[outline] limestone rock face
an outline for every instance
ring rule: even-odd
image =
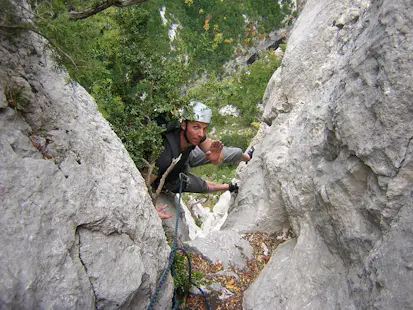
[[[412,33],[413,7],[410,2],[398,0],[368,1],[308,0],[291,33],[282,65],[271,79],[265,98],[263,134],[255,143],[254,159],[240,172],[242,186],[224,228],[244,232],[258,231],[277,232],[290,228],[295,237],[277,250],[259,279],[245,292],[244,309],[413,309],[413,300],[409,283],[413,283],[413,227],[413,205],[412,201],[413,177],[412,145],[413,131],[413,82],[411,78],[413,43]]]
[[[185,242],[184,247],[192,253],[200,254],[208,261],[211,263],[216,264],[221,261],[224,269],[228,269],[232,267],[236,269],[241,270],[247,266],[247,260],[253,258],[253,249],[249,243],[249,242],[244,239],[236,231],[212,231],[204,238],[198,238],[194,240]]]
[[[161,273],[167,264],[169,252],[162,226],[147,192],[142,178],[121,142],[100,114],[94,101],[81,86],[70,82],[66,73],[57,69],[45,45],[44,39],[35,34],[26,32],[10,41],[5,37],[1,37],[0,52],[0,206],[1,210],[0,225],[0,309],[146,309]],[[155,309],[171,308],[172,282],[168,278],[158,299]],[[10,102],[12,98],[18,104],[12,107]]]

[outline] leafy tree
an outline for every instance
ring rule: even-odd
[[[170,51],[168,28],[163,26],[159,13],[155,14],[157,1],[152,1],[150,5],[126,8],[122,10],[111,9],[86,19],[74,22],[70,21],[63,5],[53,5],[55,11],[51,11],[44,1],[37,8],[43,15],[38,20],[38,27],[49,37],[53,37],[58,44],[71,55],[72,62],[65,58],[60,59],[68,69],[71,76],[84,86],[95,98],[102,113],[109,121],[139,167],[144,166],[143,157],[152,162],[160,152],[161,130],[153,119],[162,112],[175,110],[182,102],[180,87],[187,80],[185,64],[178,56]],[[57,16],[50,24],[44,21],[53,14]]]
[[[71,77],[89,90],[94,81],[109,77],[109,73],[107,69],[107,63],[104,55],[107,50],[109,45],[114,46],[120,45],[116,41],[116,25],[110,24],[110,15],[113,11],[103,15],[96,15],[89,19],[76,22],[71,22],[68,17],[66,5],[60,0],[53,0],[50,2],[40,1],[36,4],[35,24],[44,37],[46,37],[53,45],[58,47],[56,52],[62,56],[59,59],[59,63],[66,67]]]
[[[213,107],[217,110],[229,104],[238,108],[241,115],[241,122],[248,126],[254,122],[259,120],[259,116],[260,112],[259,107],[269,79],[274,72],[281,64],[281,58],[273,52],[261,52],[261,59],[255,62],[250,66],[241,70],[234,76],[229,78],[221,79],[213,75],[209,80],[202,84],[189,90],[188,95],[204,102]],[[228,121],[228,117],[219,116],[217,112],[217,117],[214,117],[214,122],[223,123]]]
[[[184,90],[201,76],[210,77],[211,84],[203,84],[205,96],[189,91],[191,97],[202,96],[215,107],[231,103],[239,108],[245,123],[249,124],[258,118],[257,104],[262,96],[271,68],[264,65],[248,76],[240,74],[236,79],[223,78],[222,65],[234,56],[235,47],[241,44],[254,44],[261,33],[278,27],[286,13],[276,0],[270,5],[262,0],[252,1],[191,0],[171,1],[156,0],[146,1],[105,1],[59,0],[33,0],[32,4],[35,9],[34,19],[37,31],[45,36],[56,48],[60,63],[67,68],[71,77],[82,85],[94,96],[103,115],[108,119],[139,167],[145,166],[144,160],[153,161],[160,152],[161,130],[154,119],[164,112],[175,111],[189,100],[184,94]],[[178,30],[172,43],[168,32],[173,24],[178,25]],[[90,12],[87,19],[75,17],[74,12]],[[159,11],[164,7],[168,21],[164,24]],[[124,7],[128,3],[143,2],[137,6]],[[249,71],[253,72],[255,67],[251,67]],[[245,16],[250,20],[247,24]]]

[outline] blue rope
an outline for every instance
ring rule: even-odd
[[[211,310],[211,307],[208,301],[206,296],[201,288],[196,285],[192,280],[192,269],[191,262],[190,258],[188,254],[185,250],[181,248],[177,248],[177,244],[178,228],[180,212],[182,191],[182,187],[183,181],[186,177],[186,175],[180,172],[179,176],[180,180],[179,193],[179,200],[177,209],[176,214],[176,224],[175,228],[173,246],[169,256],[169,259],[167,267],[164,271],[159,282],[156,290],[147,309],[148,310],[152,310],[154,305],[157,300],[159,293],[165,281],[168,274],[172,267],[174,260],[174,256],[175,252],[179,250],[184,253],[187,258],[188,263],[189,277],[189,282],[193,285],[198,288],[205,300],[206,305],[208,310]],[[176,310],[179,304],[174,291],[173,302],[174,305],[173,309]]]

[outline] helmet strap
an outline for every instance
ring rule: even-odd
[[[188,144],[191,144],[187,136],[188,121],[189,120],[185,120],[185,126],[184,135],[185,139]]]

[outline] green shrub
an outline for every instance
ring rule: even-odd
[[[173,277],[176,291],[178,299],[182,299],[186,297],[192,285],[189,281],[189,271],[187,259],[185,255],[178,251],[174,252],[174,261],[172,266],[173,270]],[[202,281],[204,278],[204,274],[200,272],[192,271],[191,274],[192,281],[198,286],[200,286]],[[192,254],[188,253],[189,258],[192,259]]]
[[[215,75],[211,75],[207,82],[192,88],[188,90],[189,97],[199,100],[214,108],[216,112],[221,108],[229,104],[238,108],[240,113],[239,122],[246,126],[260,119],[260,112],[259,105],[261,102],[267,85],[272,75],[281,63],[281,58],[274,53],[268,52],[261,52],[260,59],[247,68],[242,69],[233,77],[222,79],[218,79]],[[214,126],[221,126],[226,124],[228,117],[214,113]]]
[[[228,133],[221,137],[226,144],[246,148],[254,130],[250,124],[260,120],[260,112],[258,105],[262,99],[268,80],[280,63],[269,54],[233,77],[222,78],[223,64],[234,57],[234,48],[243,44],[255,44],[260,36],[278,26],[289,12],[290,0],[270,6],[261,5],[266,1],[212,1],[205,0],[188,2],[152,0],[140,5],[123,8],[112,7],[84,20],[73,21],[69,19],[68,11],[81,10],[91,5],[90,1],[30,0],[35,12],[33,20],[38,30],[52,43],[60,57],[60,63],[67,68],[72,79],[80,83],[96,100],[100,110],[124,144],[138,167],[144,167],[143,159],[153,161],[161,151],[161,129],[152,121],[159,113],[175,110],[191,99],[198,99],[209,105],[214,111],[214,124],[218,129],[228,127],[228,117],[218,115],[217,110],[230,103],[241,111],[235,128],[246,128],[251,131],[234,134]],[[206,76],[208,81],[199,86],[188,90],[188,98],[181,91],[188,85],[199,80],[199,76]],[[168,31],[173,23],[181,25],[174,40],[170,41]],[[163,24],[159,10],[165,4],[168,24]],[[247,14],[252,23],[246,25],[242,14]],[[10,3],[6,1],[1,7],[5,10]]]
[[[251,138],[244,135],[238,134],[233,134],[231,135],[224,135],[221,137],[221,141],[225,144],[223,145],[238,147],[245,151],[248,146]]]

